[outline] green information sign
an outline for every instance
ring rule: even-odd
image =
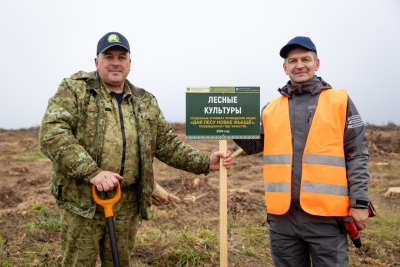
[[[195,86],[186,88],[186,139],[213,139],[217,140],[238,139],[260,139],[260,87],[247,87],[243,86],[239,87],[218,87]]]

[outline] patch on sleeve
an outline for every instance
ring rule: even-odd
[[[360,115],[356,114],[358,115],[354,115],[348,118],[348,127],[349,129],[354,128],[356,128],[364,125],[364,123],[361,118]]]

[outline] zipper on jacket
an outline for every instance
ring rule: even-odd
[[[309,124],[311,120],[312,113],[310,109],[307,116],[307,124]]]
[[[308,136],[309,131],[311,127],[312,119],[312,110],[308,110],[306,122],[306,127],[307,135],[305,136]]]
[[[119,112],[120,120],[121,130],[123,143],[123,147],[121,163],[120,175],[123,176],[124,170],[124,166],[126,150],[126,139],[124,123],[122,110],[121,103],[118,103]]]

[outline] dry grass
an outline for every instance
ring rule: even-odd
[[[162,177],[168,177],[159,183],[171,192],[186,199],[188,203],[181,205],[180,209],[174,206],[162,206],[150,211],[150,221],[143,223],[138,232],[134,253],[139,267],[152,266],[156,267],[181,266],[219,266],[219,246],[218,187],[218,176],[211,175],[204,177],[201,183],[189,183],[195,176],[182,172],[171,173],[170,169],[156,162],[155,172]],[[361,232],[363,255],[350,243],[350,266],[357,267],[383,266],[388,267],[400,266],[400,199],[388,199],[383,196],[389,186],[400,186],[400,158],[397,146],[400,139],[399,126],[389,125],[382,127],[368,125],[367,129],[371,159],[369,165],[371,176],[369,193],[378,213],[377,217],[371,218],[367,229]],[[237,157],[229,180],[229,189],[234,189],[229,193],[228,210],[228,256],[229,266],[273,266],[269,250],[268,233],[268,224],[264,224],[265,218],[263,192],[254,185],[260,178],[260,171],[262,160],[259,155]],[[56,207],[38,203],[23,213],[16,212],[0,217],[0,267],[23,266],[61,266],[61,258],[58,222],[58,211]],[[25,130],[22,129],[11,133],[0,129],[0,144],[12,144],[19,140],[32,138],[33,141],[19,142],[21,151],[9,150],[13,147],[0,146],[3,166],[1,173],[0,202],[8,198],[16,202],[21,201],[27,196],[18,195],[19,189],[5,187],[13,177],[19,180],[18,187],[28,181],[32,191],[41,183],[37,182],[49,176],[34,173],[29,165],[29,172],[19,172],[19,176],[13,176],[18,170],[10,164],[27,161],[32,166],[41,159],[33,136],[37,135],[37,128]],[[182,132],[182,124],[173,124],[175,131]],[[207,152],[213,147],[206,147]],[[235,190],[240,187],[243,191]]]

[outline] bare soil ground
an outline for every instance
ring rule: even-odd
[[[0,255],[0,266],[14,266],[4,264],[6,257],[25,257],[28,253],[32,254],[32,266],[60,266],[60,236],[57,230],[48,230],[36,231],[33,236],[26,227],[22,227],[21,222],[37,215],[28,211],[36,205],[42,205],[57,213],[58,209],[54,199],[50,193],[48,185],[51,171],[51,162],[47,159],[34,158],[38,150],[38,128],[16,130],[0,130],[0,248],[4,253]],[[250,253],[241,253],[246,242],[242,235],[235,233],[235,225],[245,222],[249,225],[249,232],[253,227],[261,230],[264,239],[268,240],[268,224],[264,224],[265,218],[265,209],[262,172],[262,155],[246,155],[242,154],[234,159],[233,168],[228,171],[228,252],[231,258],[229,266],[273,266],[267,246],[261,256],[256,257]],[[155,160],[154,165],[155,179],[167,190],[182,199],[185,203],[178,207],[171,205],[152,208],[158,219],[143,223],[137,235],[145,234],[148,227],[156,227],[160,222],[173,224],[184,230],[195,224],[208,218],[215,221],[205,226],[218,235],[219,228],[219,205],[219,173],[214,172],[207,176],[202,175],[198,176],[177,170]],[[379,213],[381,209],[396,213],[400,213],[400,198],[387,198],[383,195],[389,187],[400,186],[400,125],[367,126],[368,147],[371,155],[369,165],[371,173],[370,186],[370,197]],[[373,224],[362,235],[364,245],[364,256],[350,244],[349,249],[352,266],[400,266],[400,223],[396,222],[397,236],[391,240],[381,241],[375,233],[385,226]],[[139,243],[134,251],[144,266],[152,266],[152,260],[158,257],[157,253],[160,249],[155,242],[150,246]],[[210,153],[218,149],[218,141],[186,140],[185,142],[199,149]],[[176,133],[181,140],[185,140],[185,131],[184,124],[173,124]],[[40,253],[34,249],[38,243],[50,253]],[[219,266],[218,260],[212,263],[205,263],[198,266]],[[227,147],[232,150],[238,149],[230,139]]]

